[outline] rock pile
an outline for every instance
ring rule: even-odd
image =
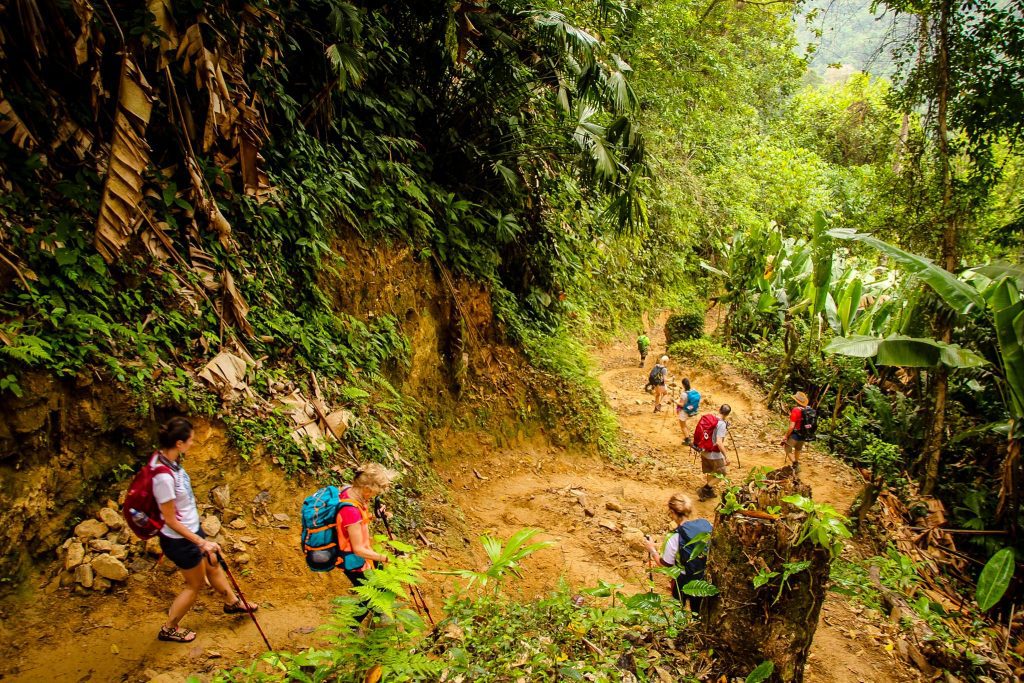
[[[116,584],[127,580],[129,572],[126,562],[134,552],[144,551],[144,546],[136,540],[122,518],[114,501],[108,501],[94,519],[86,519],[75,527],[73,536],[67,539],[58,550],[58,556],[63,562],[64,568],[59,580],[61,586],[72,587],[82,590],[108,591]]]
[[[120,513],[120,505],[109,499],[105,506],[91,519],[84,520],[75,527],[74,532],[56,551],[64,567],[52,586],[73,589],[76,593],[84,594],[94,591],[105,592],[125,583],[131,575],[152,569],[157,558],[162,554],[158,538],[154,537],[144,541],[138,540],[126,525]],[[228,535],[227,531],[240,531],[248,526],[240,512],[226,508],[216,513],[213,505],[199,505],[204,514],[201,518],[201,525],[206,537],[220,544],[226,554],[235,564],[248,564],[251,560],[251,553],[257,542],[256,537]],[[168,572],[176,571],[172,562],[164,560],[161,567]],[[222,495],[226,505],[228,492],[224,491]]]

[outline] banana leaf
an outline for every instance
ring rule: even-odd
[[[863,289],[863,285],[861,280],[855,278],[850,282],[842,296],[837,308],[838,317],[841,327],[841,333],[846,334],[852,329],[853,323],[858,311]]]
[[[977,291],[948,271],[926,258],[903,250],[877,238],[845,228],[839,228],[828,231],[828,235],[837,239],[858,241],[871,246],[897,261],[908,271],[930,286],[951,308],[960,313],[965,313],[974,308],[982,308],[985,303]]]
[[[823,349],[825,352],[861,358],[876,357],[876,364],[906,367],[935,367],[940,364],[957,369],[979,367],[987,364],[986,360],[977,354],[953,344],[946,344],[937,340],[926,338],[915,338],[898,335],[893,335],[883,338],[860,335],[854,335],[850,337],[836,337]]]
[[[989,306],[993,312],[995,329],[1000,351],[1000,358],[1010,395],[1011,408],[1016,418],[1024,418],[1024,301],[1013,280],[1003,279],[987,293]]]

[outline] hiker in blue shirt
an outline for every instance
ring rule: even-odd
[[[676,411],[677,416],[683,436],[683,445],[690,445],[692,441],[687,427],[688,419],[698,413],[700,404],[701,396],[698,391],[691,389],[691,384],[688,378],[682,379],[682,390],[679,399],[675,401]]]
[[[695,612],[699,610],[702,598],[684,595],[680,588],[693,580],[703,579],[705,571],[708,537],[694,541],[702,534],[711,534],[712,526],[708,520],[701,518],[686,521],[694,513],[691,499],[684,494],[675,494],[668,500],[668,511],[676,526],[660,553],[654,542],[648,539],[646,545],[651,557],[664,567],[679,567],[681,571],[678,577],[671,582],[672,596],[682,601],[689,599],[690,609]]]

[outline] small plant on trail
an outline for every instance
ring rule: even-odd
[[[480,538],[491,565],[482,572],[467,569],[439,573],[457,576],[468,580],[467,589],[478,583],[483,588],[490,582],[494,582],[494,588],[496,593],[507,571],[519,576],[517,570],[521,561],[533,553],[554,544],[551,540],[527,544],[528,541],[541,532],[541,529],[522,529],[511,536],[505,545],[487,534]]]

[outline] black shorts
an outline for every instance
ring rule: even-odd
[[[205,558],[198,545],[187,539],[176,539],[167,537],[162,534],[158,534],[161,550],[165,556],[175,564],[179,569],[186,570],[194,568]],[[200,528],[196,532],[199,537],[205,538],[204,531]]]

